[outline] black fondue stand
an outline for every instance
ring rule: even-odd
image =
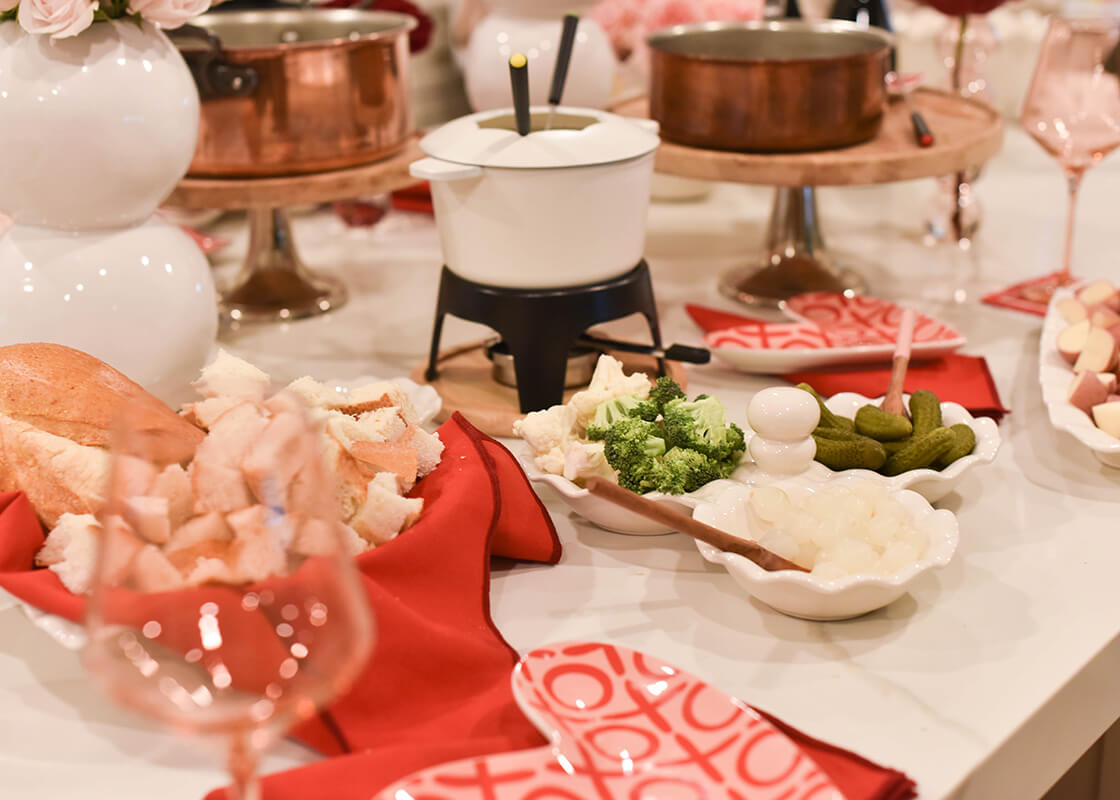
[[[660,374],[667,374],[649,268],[644,259],[638,265],[617,277],[589,284],[566,287],[521,289],[487,285],[464,279],[445,264],[442,270],[426,378],[430,383],[438,377],[439,347],[444,319],[448,314],[491,327],[499,334],[513,361],[521,413],[526,413],[562,403],[568,360],[578,341],[591,326],[640,312],[648,322]],[[518,131],[523,137],[530,132],[529,95],[527,65],[523,56],[516,55],[510,62],[511,85]],[[579,18],[566,15],[548,103],[555,108],[560,102]]]
[[[433,382],[438,376],[439,347],[444,319],[449,314],[471,322],[487,325],[499,334],[513,359],[521,413],[526,413],[562,403],[568,359],[580,339],[591,326],[638,313],[648,322],[654,351],[661,351],[662,346],[659,323],[648,265],[643,261],[621,276],[590,284],[562,288],[524,289],[491,286],[464,279],[446,265],[442,269],[431,345],[425,378]],[[659,375],[666,374],[666,360],[660,354],[657,359]]]

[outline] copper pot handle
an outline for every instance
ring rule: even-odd
[[[258,74],[253,68],[232,63],[224,52],[220,38],[211,31],[200,26],[186,24],[166,32],[178,47],[180,42],[197,41],[207,46],[205,50],[179,47],[194,77],[202,100],[217,97],[244,97],[252,95],[259,83]]]

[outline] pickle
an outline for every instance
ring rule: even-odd
[[[852,429],[822,425],[818,425],[818,427],[812,432],[814,436],[834,440],[851,440],[860,436]]]
[[[884,442],[882,444],[889,457],[905,447],[912,441],[912,437],[907,437],[909,438],[894,441]]]
[[[883,466],[882,473],[889,476],[897,475],[911,470],[929,467],[950,449],[956,441],[956,433],[948,428],[940,427],[921,436],[914,436],[908,444],[889,458]]]
[[[948,429],[954,433],[954,441],[953,446],[938,458],[932,465],[937,469],[943,469],[959,459],[971,453],[977,444],[975,434],[969,426],[963,423],[959,423],[952,426]]]
[[[867,437],[859,436],[846,440],[830,439],[814,435],[814,440],[817,444],[816,460],[829,468],[837,471],[854,468],[877,470],[886,462],[887,455],[881,443]]]
[[[868,404],[862,407],[857,411],[854,422],[856,431],[861,434],[882,442],[908,438],[912,433],[912,426],[910,420],[903,416],[889,413],[873,405]]]
[[[931,391],[923,389],[915,392],[910,396],[909,405],[914,437],[922,436],[942,426],[941,404],[937,396]]]
[[[820,411],[820,415],[819,426],[845,429],[849,431],[854,431],[854,424],[853,420],[837,415],[829,410],[825,404],[824,400],[808,383],[801,383],[795,387],[810,393],[817,401]]]

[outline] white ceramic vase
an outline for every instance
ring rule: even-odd
[[[513,53],[525,53],[529,63],[530,100],[533,105],[547,105],[564,13],[577,13],[581,16],[562,101],[564,105],[604,109],[611,99],[618,63],[608,36],[600,25],[585,14],[595,3],[584,0],[492,0],[493,11],[480,22],[473,32],[461,59],[468,98],[476,111],[507,107],[512,104],[508,62]]]
[[[152,215],[187,170],[198,138],[199,103],[194,81],[177,50],[156,26],[124,20],[95,23],[76,37],[59,39],[27,34],[13,21],[0,23],[0,211],[15,222],[0,241],[0,345],[24,341],[50,341],[76,347],[106,361],[169,402],[179,402],[189,395],[189,384],[209,356],[217,331],[217,304],[209,266],[203,254],[179,229],[152,219]]]

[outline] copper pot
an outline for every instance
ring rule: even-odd
[[[880,128],[887,98],[884,83],[893,38],[886,32],[841,21],[786,20],[765,22],[723,22],[676,26],[649,36],[651,65],[650,116],[660,122],[663,139],[694,147],[749,152],[791,152],[830,149],[853,145],[873,138]]]
[[[188,173],[197,176],[278,176],[340,169],[380,160],[402,149],[412,129],[408,77],[408,33],[417,23],[408,15],[345,9],[305,9],[207,13],[195,20],[197,28],[172,33],[197,82],[202,105],[198,145]]]

